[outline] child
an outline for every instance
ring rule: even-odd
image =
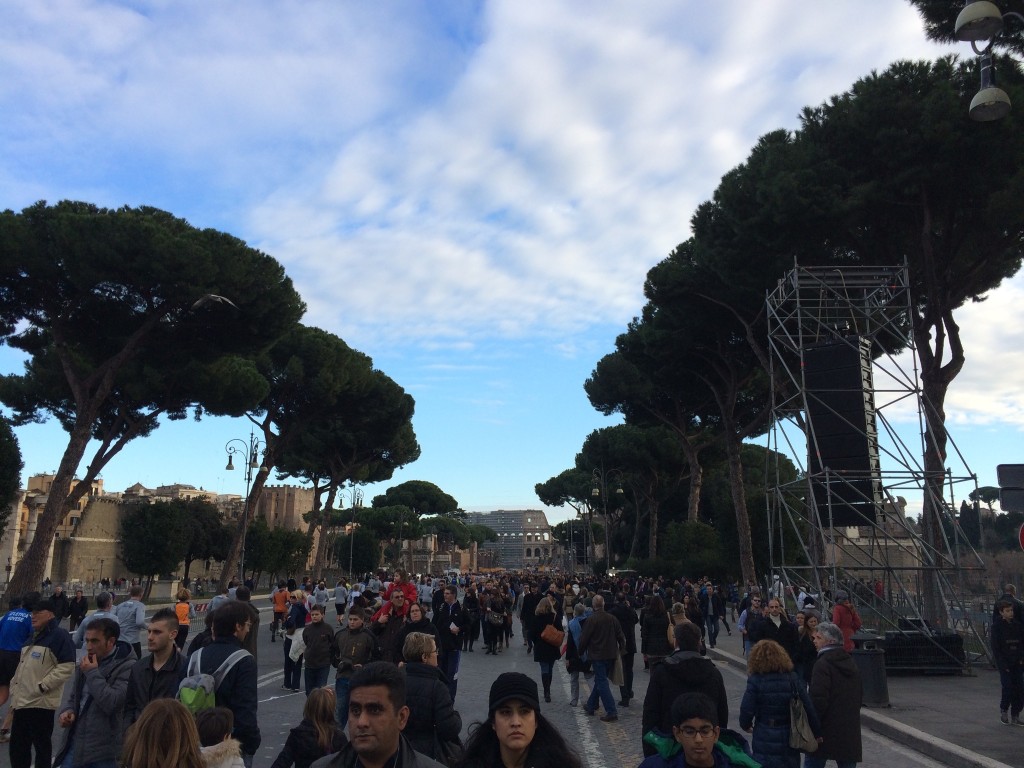
[[[732,731],[721,731],[718,722],[717,706],[709,697],[701,693],[684,693],[675,699],[671,708],[672,739],[654,729],[643,739],[657,748],[657,753],[648,757],[640,764],[640,768],[755,768],[760,765],[746,753],[746,741]]]
[[[1001,687],[1000,710],[1000,719],[1003,724],[1024,725],[1019,716],[1024,706],[1024,625],[1014,617],[1014,605],[1008,601],[1000,600],[996,605],[1000,618],[993,623],[991,632],[993,653],[1000,676]]]
[[[329,688],[322,687],[314,690],[306,700],[301,723],[291,730],[284,746],[271,768],[290,768],[294,764],[295,768],[308,768],[315,761],[324,756],[338,752],[348,743],[342,730],[337,727],[335,720],[335,692]]]
[[[201,752],[207,768],[245,768],[239,742],[231,736],[233,728],[233,712],[225,707],[216,707],[200,711],[196,716],[196,726],[199,733]]]

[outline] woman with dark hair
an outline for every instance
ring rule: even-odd
[[[820,621],[820,615],[815,609],[808,607],[797,613],[798,641],[794,658],[794,670],[804,681],[808,687],[810,684],[813,667],[817,657],[817,652],[812,639],[814,633]]]
[[[412,632],[424,633],[433,637],[435,644],[439,647],[441,642],[436,627],[426,616],[424,607],[417,601],[408,606],[405,622],[397,634],[394,650],[394,659],[401,660],[406,639]]]
[[[487,721],[476,724],[471,730],[459,768],[518,768],[525,765],[534,768],[582,768],[582,763],[555,726],[541,715],[536,681],[522,673],[508,672],[499,675],[490,688]]]
[[[673,647],[669,645],[668,635],[669,631],[669,617],[661,597],[655,594],[650,596],[648,603],[644,610],[641,625],[641,651],[645,658],[645,667],[649,668],[673,652]]]
[[[488,649],[486,654],[497,655],[498,647],[504,636],[505,617],[510,609],[500,595],[496,587],[491,587],[482,602],[484,614],[484,642]]]
[[[468,622],[466,630],[462,635],[462,649],[469,652],[473,652],[473,645],[480,637],[480,602],[474,583],[469,583],[466,588],[462,603]]]
[[[683,606],[686,619],[694,624],[701,629],[701,635],[703,641],[706,631],[705,622],[705,618],[698,601],[690,594],[688,593],[683,595]]]
[[[529,624],[530,640],[533,646],[533,659],[540,664],[542,682],[545,702],[551,702],[551,687],[554,665],[561,657],[561,648],[550,644],[542,639],[541,635],[547,626],[555,626],[556,616],[551,597],[544,595],[537,605],[533,619]]]
[[[800,752],[790,747],[790,700],[795,694],[801,698],[813,734],[820,739],[820,722],[803,681],[794,674],[792,661],[786,650],[777,641],[765,639],[757,642],[750,651],[748,658],[748,679],[740,710],[740,728],[753,735],[751,743],[753,758],[765,768],[800,768]]]

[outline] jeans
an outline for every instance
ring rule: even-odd
[[[446,675],[448,682],[448,688],[453,704],[455,700],[458,686],[458,675],[461,657],[461,650],[450,650],[443,653],[438,660],[438,666]]]
[[[284,687],[288,688],[294,691],[300,689],[300,684],[303,658],[300,654],[299,661],[292,661],[289,654],[292,644],[292,639],[286,637],[283,645],[284,653]]]
[[[824,768],[826,764],[827,760],[807,753],[804,757],[803,768]],[[848,760],[835,761],[837,768],[856,768],[856,761]]]
[[[634,696],[632,688],[633,684],[633,672],[635,653],[628,653],[621,656],[623,668],[623,684],[620,688],[621,701],[628,703]]]
[[[10,751],[10,763],[12,768],[29,768],[32,764],[32,749],[35,748],[35,768],[50,768],[52,761],[52,737],[55,715],[55,710],[42,708],[22,708],[14,711],[11,730]]]
[[[719,617],[715,615],[710,615],[706,617],[707,637],[709,647],[715,647],[720,630],[718,620]]]
[[[573,671],[569,673],[570,675],[570,685],[571,695],[570,704],[575,707],[578,704],[579,696],[579,685],[580,671]]]
[[[1019,715],[1024,705],[1024,668],[1017,666],[1007,670],[999,669],[1001,688],[1000,711],[1010,710],[1011,715]]]
[[[324,667],[311,668],[307,665],[305,672],[305,693],[307,697],[317,688],[326,686],[328,682],[329,674],[331,667],[328,666]]]
[[[350,678],[345,678],[337,677],[335,683],[336,700],[335,717],[337,725],[340,729],[344,730],[347,725],[349,714],[350,684]]]
[[[596,711],[599,698],[608,716],[617,715],[616,705],[609,685],[608,673],[614,664],[614,660],[599,661],[594,659],[592,665],[595,675],[593,687],[585,708],[591,712]]]

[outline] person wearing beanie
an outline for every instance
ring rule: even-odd
[[[460,768],[575,768],[583,768],[579,757],[570,747],[556,727],[541,714],[537,682],[523,673],[507,672],[497,676],[490,689],[487,720],[471,729]]]

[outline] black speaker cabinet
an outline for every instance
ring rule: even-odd
[[[883,502],[871,368],[871,340],[850,337],[844,340],[804,348],[803,368],[808,427],[808,468],[814,479],[815,499],[823,524],[838,527],[872,524]]]

